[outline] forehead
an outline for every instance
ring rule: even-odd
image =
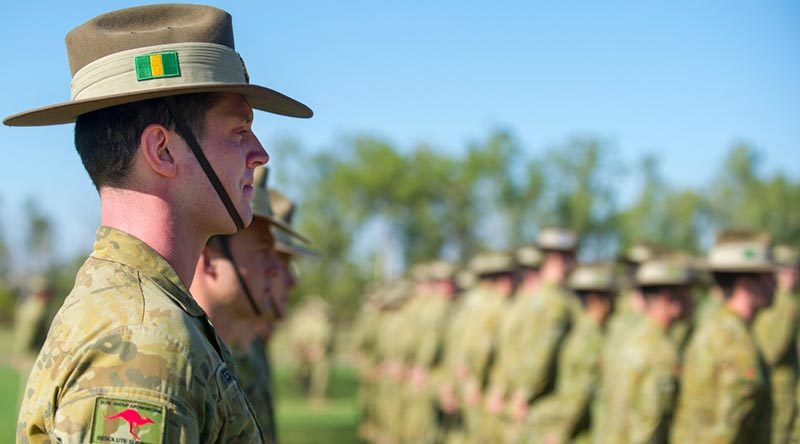
[[[238,120],[248,123],[253,120],[253,109],[245,97],[239,94],[227,93],[220,93],[218,98],[213,107],[208,112],[207,117],[210,121],[213,119]]]

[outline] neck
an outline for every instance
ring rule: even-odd
[[[646,314],[649,319],[657,326],[663,331],[670,327],[670,320],[668,319],[660,313],[652,311],[647,311]]]
[[[198,257],[208,239],[208,235],[201,233],[183,218],[177,208],[159,196],[136,191],[104,188],[100,192],[101,206],[101,224],[117,229],[136,237],[158,252],[172,267],[180,279],[188,288],[192,282]]]

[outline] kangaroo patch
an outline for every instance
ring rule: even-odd
[[[165,407],[144,402],[114,398],[98,397],[95,401],[91,438],[91,443],[158,444],[163,443],[163,437],[165,414]]]

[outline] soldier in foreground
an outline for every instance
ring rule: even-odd
[[[212,235],[240,231],[250,223],[253,171],[269,159],[252,130],[253,108],[291,116],[310,117],[312,112],[300,103],[265,88],[249,84],[244,65],[234,48],[231,15],[212,7],[193,5],[151,5],[106,13],[72,30],[66,37],[72,75],[72,99],[68,102],[14,115],[3,120],[6,125],[48,125],[75,122],[75,144],[101,199],[101,223],[92,254],[77,273],[75,286],[57,314],[28,382],[17,428],[18,442],[90,442],[131,440],[149,442],[263,442],[254,413],[233,374],[231,354],[188,291],[201,252]]]
[[[569,288],[576,294],[581,306],[575,325],[566,338],[562,351],[559,356],[558,370],[555,391],[534,404],[527,420],[525,442],[532,443],[557,444],[570,442],[585,443],[589,441],[590,415],[590,407],[600,375],[601,355],[604,337],[604,327],[607,319],[614,307],[615,280],[613,267],[609,264],[579,265],[569,278]]]
[[[693,272],[688,262],[680,258],[664,258],[644,262],[636,272],[636,283],[645,301],[643,315],[625,341],[617,345],[622,348],[615,353],[616,361],[604,363],[603,372],[608,374],[617,381],[612,390],[602,390],[610,395],[607,404],[591,421],[599,426],[593,433],[592,441],[596,444],[615,443],[660,443],[667,442],[669,424],[674,407],[677,388],[677,370],[679,366],[679,346],[669,334],[670,327],[689,313],[690,305],[690,287],[693,283]]]
[[[709,256],[709,266],[724,298],[722,307],[709,315],[692,335],[685,354],[680,383],[681,390],[675,418],[670,435],[672,443],[770,443],[770,388],[767,374],[750,327],[759,309],[768,303],[774,291],[774,264],[771,258],[769,236],[742,232],[727,232],[720,235]]]

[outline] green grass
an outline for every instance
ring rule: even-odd
[[[17,416],[17,406],[18,392],[21,378],[18,375],[17,371],[10,367],[6,366],[0,366],[0,399],[4,401],[0,403],[0,442],[7,443],[15,442],[15,431]]]
[[[311,405],[301,394],[301,389],[292,379],[287,369],[278,368],[275,377],[277,404],[277,422],[280,444],[299,444],[324,442],[334,444],[357,443],[356,429],[358,417],[355,399],[357,384],[351,369],[340,367],[334,369],[329,386],[330,398],[323,405]],[[17,415],[17,409],[15,403],[3,401],[0,405],[0,443],[13,442]],[[16,371],[6,366],[0,366],[0,400],[16,400],[20,382]]]

